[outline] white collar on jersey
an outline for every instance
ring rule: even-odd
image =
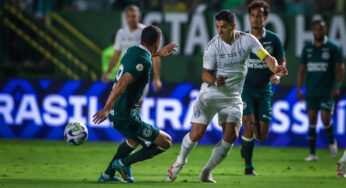
[[[263,29],[262,38],[265,38],[266,34],[266,30],[263,26]],[[249,33],[251,34],[251,29],[250,27]]]
[[[323,44],[326,44],[328,40],[328,37],[326,36],[324,36],[324,39]],[[312,43],[315,44],[315,41],[313,37]]]
[[[149,54],[149,55],[151,59],[151,52],[144,46],[140,44],[141,45],[137,46],[143,49]]]

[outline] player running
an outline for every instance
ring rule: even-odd
[[[117,63],[121,56],[125,54],[128,48],[139,45],[142,32],[146,25],[141,24],[140,21],[141,17],[141,13],[139,9],[136,5],[130,5],[124,9],[125,14],[125,18],[128,25],[118,30],[115,39],[114,47],[115,51],[110,63],[106,72],[101,79],[103,82],[107,82],[110,74]],[[157,91],[161,89],[162,85],[160,77],[160,70],[161,64],[160,57],[153,57],[152,62],[153,60],[153,68],[154,72],[153,81],[154,90]],[[140,107],[143,100],[147,95],[149,90],[149,83],[145,89],[139,103]]]
[[[241,125],[242,109],[242,103],[241,94],[244,81],[247,70],[246,60],[251,52],[257,55],[260,59],[265,61],[271,70],[279,76],[283,76],[287,75],[287,71],[285,67],[277,64],[276,58],[271,57],[256,38],[249,34],[235,30],[236,26],[236,18],[234,13],[229,10],[222,10],[215,17],[218,35],[213,38],[208,44],[204,52],[202,78],[204,82],[201,87],[200,92],[194,104],[191,130],[183,139],[179,156],[167,173],[167,181],[174,181],[183,167],[187,162],[187,157],[196,145],[197,141],[201,140],[206,130],[208,125],[215,114],[218,113],[219,123],[223,130],[223,136],[219,143],[215,145],[210,158],[200,174],[199,179],[200,182],[215,182],[212,177],[212,172],[216,166],[224,160],[232,148],[234,141],[238,138],[239,130]]]
[[[246,77],[242,95],[243,105],[243,116],[242,120],[243,124],[243,131],[241,151],[241,155],[245,162],[245,175],[256,175],[252,161],[254,146],[254,140],[259,141],[265,140],[269,132],[269,128],[271,119],[271,109],[273,92],[272,88],[272,84],[277,85],[280,81],[280,77],[273,74],[268,67],[267,64],[257,57],[255,53],[251,53],[247,60],[248,68],[248,72]],[[249,19],[251,26],[250,33],[256,37],[267,51],[271,55],[278,60],[278,64],[286,67],[286,59],[284,50],[279,36],[271,31],[265,29],[264,25],[269,13],[269,5],[266,1],[260,0],[255,0],[250,3],[248,7]]]
[[[318,159],[316,152],[316,127],[318,111],[320,110],[323,124],[329,140],[329,149],[331,158],[335,158],[338,153],[337,141],[334,138],[334,131],[331,122],[331,116],[334,110],[334,98],[340,94],[340,89],[344,72],[344,66],[340,47],[334,42],[327,38],[326,34],[327,32],[326,22],[322,20],[314,20],[312,26],[312,30],[314,38],[313,42],[306,43],[303,49],[301,60],[301,64],[298,71],[297,90],[297,97],[300,102],[304,99],[301,89],[302,84],[305,77],[305,83],[306,87],[305,98],[307,106],[307,112],[310,124],[308,134],[308,138],[310,149],[310,155],[304,159],[307,161],[314,161]]]
[[[111,92],[103,109],[97,112],[94,116],[93,122],[96,124],[103,122],[108,116],[114,128],[126,137],[126,141],[121,144],[105,172],[99,178],[99,182],[122,181],[114,175],[114,170],[118,171],[122,176],[124,180],[130,183],[134,183],[135,181],[132,175],[130,167],[134,163],[151,158],[163,152],[171,146],[171,137],[166,133],[142,121],[138,114],[136,107],[146,85],[150,79],[150,74],[152,67],[151,56],[169,56],[177,45],[175,44],[170,44],[157,51],[160,43],[161,31],[158,27],[152,26],[148,26],[143,31],[141,35],[141,45],[129,48],[123,57],[118,71],[116,77],[115,83]],[[134,154],[129,155],[139,144],[144,147]]]

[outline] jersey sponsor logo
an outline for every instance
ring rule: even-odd
[[[313,50],[312,48],[309,48],[305,51],[310,52],[314,51]]]
[[[217,63],[217,68],[221,68],[219,69],[226,68],[235,68],[233,69],[237,68],[241,68],[243,64],[244,63],[240,61],[240,62],[224,63],[221,62]]]
[[[151,129],[146,127],[146,128],[143,129],[143,136],[146,137],[150,137],[152,134],[152,130]]]
[[[325,60],[329,59],[330,55],[330,53],[328,52],[323,52],[322,55],[321,55],[324,60]]]
[[[267,42],[263,42],[263,45],[272,44],[272,42],[270,41],[265,41]]]
[[[308,62],[307,66],[307,70],[310,72],[323,72],[327,71],[328,65],[328,63],[322,62]]]
[[[271,45],[266,45],[265,48],[268,52],[269,54],[273,54],[274,49],[273,48]]]
[[[248,68],[263,69],[269,68],[268,67],[268,65],[259,59],[248,59],[247,64]]]
[[[142,71],[144,67],[142,64],[137,64],[136,67],[137,72],[138,71]]]

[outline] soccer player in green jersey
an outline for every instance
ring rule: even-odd
[[[276,85],[279,84],[280,78],[272,73],[265,62],[259,59],[256,55],[251,53],[247,61],[248,67],[248,72],[246,77],[242,94],[243,106],[243,118],[242,116],[243,129],[241,153],[242,158],[245,160],[245,175],[257,175],[252,162],[254,146],[254,141],[263,141],[268,135],[271,118],[271,108],[273,92],[272,89],[272,84]],[[249,19],[251,26],[250,33],[256,37],[267,51],[278,60],[278,64],[281,65],[286,66],[286,58],[282,43],[278,35],[271,31],[265,29],[264,25],[269,13],[269,6],[266,1],[256,0],[251,2],[248,6]]]
[[[177,45],[175,44],[170,44],[157,51],[160,43],[161,35],[161,30],[157,27],[153,26],[149,26],[143,29],[141,36],[141,45],[129,48],[123,57],[117,74],[114,86],[103,109],[97,112],[94,116],[93,122],[97,124],[103,122],[108,116],[114,128],[126,137],[126,141],[121,144],[105,172],[99,178],[99,182],[116,181],[122,181],[114,175],[116,170],[121,174],[124,180],[130,183],[135,183],[130,168],[131,164],[151,158],[163,152],[171,146],[171,137],[166,133],[141,120],[136,109],[140,98],[146,85],[150,79],[150,74],[152,67],[151,56],[167,56],[171,55]],[[144,147],[133,155],[129,155],[140,143]]]
[[[310,124],[308,134],[308,138],[310,149],[310,155],[304,160],[309,161],[313,161],[319,159],[316,155],[316,127],[318,112],[320,109],[323,124],[324,124],[325,131],[329,139],[329,147],[331,158],[335,158],[337,155],[337,143],[334,137],[333,127],[331,123],[331,116],[334,110],[334,98],[340,94],[340,89],[344,72],[344,67],[342,55],[340,47],[334,42],[327,38],[327,31],[326,22],[322,20],[314,20],[312,26],[312,31],[314,39],[313,42],[306,43],[302,51],[301,64],[298,71],[297,90],[297,97],[300,102],[304,99],[301,89],[305,77],[305,87],[306,85],[305,99],[307,106],[307,112]]]

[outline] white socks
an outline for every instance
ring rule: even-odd
[[[184,164],[187,162],[187,157],[189,154],[194,148],[197,144],[197,142],[192,142],[190,138],[189,133],[185,135],[182,142],[180,153],[177,159],[178,162]]]
[[[346,162],[346,149],[343,155],[340,160],[340,161],[345,162]]]
[[[233,145],[233,144],[228,143],[222,139],[218,144],[216,144],[212,152],[211,156],[209,160],[203,169],[203,171],[210,171],[210,172],[219,164],[226,158],[230,151]]]

